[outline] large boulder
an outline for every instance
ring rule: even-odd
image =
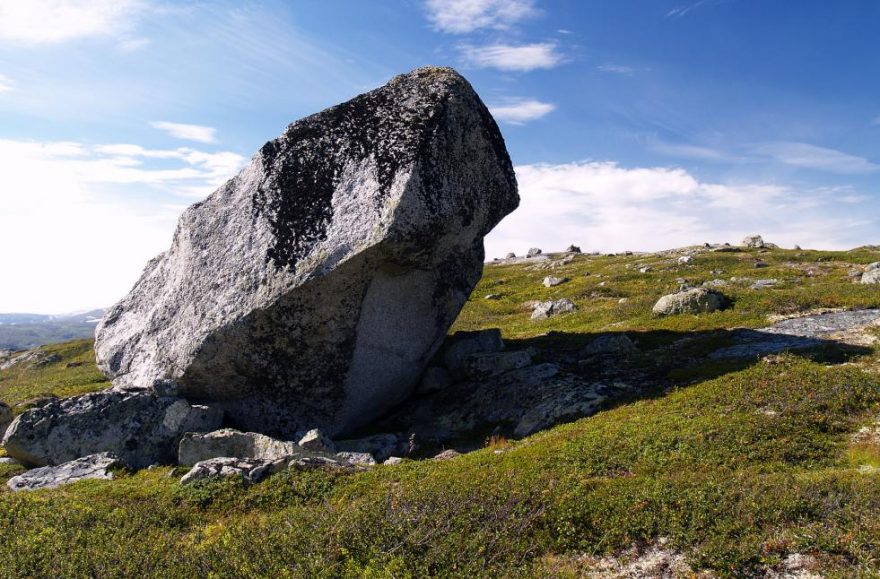
[[[867,284],[876,284],[880,283],[880,262],[874,262],[865,267],[864,273],[861,276],[860,283]]]
[[[277,440],[268,436],[251,432],[242,432],[232,429],[223,429],[208,433],[188,433],[183,436],[178,447],[178,463],[182,465],[193,465],[199,462],[221,457],[234,457],[238,458],[271,461],[297,456],[311,456],[312,454],[294,442]]]
[[[160,397],[148,392],[120,392],[104,391],[67,399],[55,400],[20,414],[8,429],[3,440],[7,453],[24,464],[31,466],[57,465],[93,454],[110,452],[132,468],[141,468],[158,463],[170,464],[176,461],[177,443],[184,433],[215,430],[220,424],[223,415],[217,408],[191,404],[182,398]]]
[[[653,313],[660,316],[682,314],[690,314],[709,313],[724,308],[728,302],[727,298],[722,294],[716,291],[701,287],[678,292],[661,297],[652,309]]]
[[[410,393],[480,277],[484,258],[483,237],[519,203],[515,175],[499,129],[468,81],[449,68],[423,68],[395,78],[385,86],[290,125],[279,138],[264,145],[246,168],[204,201],[189,207],[180,218],[171,248],[148,263],[139,281],[125,298],[109,310],[97,328],[96,361],[118,389],[149,387],[155,379],[175,380],[183,397],[220,401],[234,423],[243,428],[288,438],[314,426],[333,436],[358,428],[397,404]]]

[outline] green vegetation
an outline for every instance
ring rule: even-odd
[[[880,410],[880,379],[874,371],[880,354],[872,345],[840,365],[832,355],[781,355],[765,361],[725,366],[710,362],[665,370],[680,386],[517,441],[491,439],[486,448],[449,461],[412,461],[353,474],[318,471],[281,473],[249,489],[232,480],[181,487],[166,467],[121,476],[114,482],[89,481],[50,491],[0,494],[0,576],[179,577],[272,577],[577,576],[579,556],[611,553],[666,537],[668,547],[686,554],[694,569],[710,569],[718,576],[740,577],[774,565],[793,552],[815,556],[827,576],[880,575],[880,441],[858,430],[873,424]],[[663,256],[582,257],[555,271],[529,271],[522,265],[490,266],[456,328],[501,327],[507,339],[576,348],[601,331],[640,332],[638,366],[662,362],[666,346],[686,333],[695,339],[674,353],[698,361],[725,339],[713,330],[767,325],[769,317],[820,308],[880,306],[880,289],[850,283],[845,276],[851,265],[880,260],[877,252],[796,252],[779,250],[759,255],[770,267],[754,270],[746,253],[704,254],[685,266]],[[44,392],[66,395],[102,387],[85,341],[53,346],[63,359],[43,367],[0,371],[0,399],[19,402]],[[738,283],[722,290],[736,301],[730,310],[707,315],[657,319],[648,314],[656,297],[675,289],[678,276],[694,281],[729,277],[778,278],[779,286],[758,291]],[[533,323],[520,303],[549,296],[573,298],[579,309],[573,314]],[[570,282],[547,290],[539,282],[547,274],[572,278]],[[0,481],[16,470],[0,465]],[[501,294],[501,300],[482,299],[488,293]],[[67,369],[70,360],[87,362]],[[584,277],[586,270],[604,277]]]

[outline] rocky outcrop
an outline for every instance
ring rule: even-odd
[[[157,463],[171,464],[176,460],[177,443],[184,433],[209,431],[218,428],[223,416],[218,409],[208,406],[191,404],[182,398],[160,397],[148,392],[129,393],[106,391],[67,399],[55,400],[21,414],[9,427],[3,441],[8,454],[28,466],[57,465],[96,453],[111,452],[130,467],[141,468]]]
[[[490,114],[466,80],[449,68],[423,68],[395,78],[383,87],[290,125],[281,137],[264,145],[244,170],[204,201],[191,206],[180,218],[171,248],[151,261],[130,294],[108,311],[97,329],[96,361],[118,390],[148,388],[157,378],[174,380],[185,398],[219,401],[234,422],[246,429],[289,438],[308,428],[318,427],[333,437],[367,423],[405,398],[414,387],[482,273],[484,235],[519,204],[514,172],[501,135]]]
[[[727,305],[727,299],[721,293],[705,288],[694,288],[661,297],[653,308],[653,314],[662,316],[667,315],[709,313],[721,309]]]
[[[224,429],[205,433],[187,433],[181,439],[178,448],[177,462],[182,465],[191,465],[214,458],[225,457],[232,457],[268,461],[273,461],[292,457],[308,456],[312,454],[294,442],[277,440],[268,436],[251,432],[242,432],[232,429]]]
[[[316,456],[285,458],[273,460],[263,459],[228,457],[221,457],[209,459],[195,464],[191,470],[181,478],[181,485],[187,485],[200,481],[224,478],[241,478],[242,482],[247,485],[257,483],[271,475],[287,469],[302,470],[308,470],[321,468],[328,469],[347,469],[356,468],[353,463],[346,463],[326,457]]]
[[[866,266],[860,280],[862,284],[876,284],[880,283],[880,262],[875,262]]]
[[[13,491],[27,490],[48,489],[86,479],[113,479],[112,469],[125,467],[124,463],[117,457],[110,453],[100,453],[80,458],[57,466],[49,466],[33,469],[9,479],[6,485]]]
[[[741,245],[748,248],[756,249],[760,249],[765,247],[765,243],[761,235],[749,235],[744,238]]]

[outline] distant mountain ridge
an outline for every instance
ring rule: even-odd
[[[81,338],[85,338],[94,336],[95,327],[105,313],[106,309],[96,309],[88,311],[57,315],[22,313],[0,313],[0,350],[21,350],[43,345]]]

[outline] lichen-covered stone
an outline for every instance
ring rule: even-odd
[[[228,428],[206,433],[188,433],[183,436],[178,446],[178,463],[182,465],[193,465],[197,463],[215,458],[226,457],[271,461],[297,456],[311,456],[312,454],[294,442],[277,440],[268,436],[251,432],[242,432]]]
[[[9,479],[6,484],[12,491],[45,489],[49,489],[86,479],[101,479],[108,480],[113,479],[112,469],[125,467],[124,463],[117,457],[110,453],[100,453],[73,460],[57,466],[47,466],[33,469]]]
[[[653,313],[660,316],[682,314],[690,314],[709,313],[721,309],[727,305],[728,301],[726,297],[716,291],[701,287],[682,291],[661,297],[652,309]]]
[[[108,311],[97,330],[96,361],[118,389],[150,387],[157,378],[175,381],[183,397],[221,401],[233,422],[246,429],[287,437],[316,426],[332,436],[356,429],[391,408],[411,392],[482,273],[484,235],[519,204],[515,176],[497,124],[467,81],[449,68],[423,68],[395,78],[385,86],[290,125],[283,135],[262,147],[248,167],[204,201],[191,206],[181,217],[170,249],[150,262],[130,294]]]
[[[214,407],[191,404],[182,398],[160,397],[148,392],[120,392],[106,391],[65,399],[55,400],[20,414],[7,430],[3,442],[8,454],[28,466],[57,465],[96,453],[111,452],[132,468],[141,468],[157,463],[171,464],[176,460],[177,442],[184,433],[215,430],[220,424],[223,414]]]

